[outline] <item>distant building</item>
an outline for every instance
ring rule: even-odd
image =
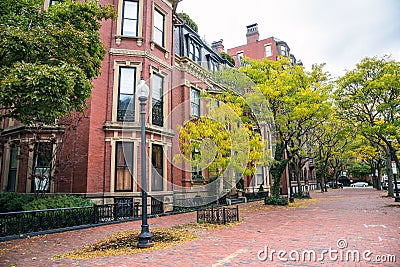
[[[243,57],[245,56],[252,59],[259,59],[268,58],[271,60],[277,60],[279,56],[289,57],[293,65],[302,65],[301,61],[296,59],[294,55],[290,53],[290,47],[286,42],[274,37],[270,37],[259,41],[259,35],[258,24],[256,23],[251,25],[247,26],[247,34],[246,32],[247,43],[243,45],[236,47],[228,49],[227,52],[230,55],[235,59],[236,67],[242,66],[243,62]]]

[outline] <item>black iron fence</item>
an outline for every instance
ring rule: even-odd
[[[233,208],[227,207],[213,207],[205,209],[197,210],[197,222],[200,223],[222,224],[225,224],[231,222],[239,221],[239,213],[238,204],[237,206]]]
[[[196,210],[200,208],[204,208],[212,206],[216,206],[225,205],[227,204],[226,195],[222,196],[217,199],[217,196],[196,196],[192,198],[174,198],[174,211],[179,212],[192,211]]]
[[[245,196],[248,202],[251,202],[265,199],[266,198],[269,196],[269,192],[267,191],[260,191],[258,192],[245,193],[244,197]]]
[[[121,220],[133,217],[138,217],[138,203],[130,203],[126,204],[110,204],[71,208],[64,208],[43,210],[25,211],[18,212],[0,213],[0,237],[30,233],[77,226],[102,223]]]
[[[164,212],[163,203],[162,201],[156,198],[152,197],[151,200],[151,214],[160,214]]]

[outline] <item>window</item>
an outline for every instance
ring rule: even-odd
[[[133,178],[132,174],[133,160],[133,142],[116,142],[116,160],[115,187],[115,191],[132,191]]]
[[[198,47],[196,47],[195,60],[198,64],[199,63],[201,62],[201,49],[198,45]]]
[[[49,5],[50,6],[58,3],[61,1],[54,0],[50,0]]]
[[[256,177],[257,181],[257,185],[265,184],[264,183],[264,171],[262,166],[258,166],[257,169],[257,175]]]
[[[200,181],[204,180],[204,177],[202,175],[202,169],[197,166],[192,166],[192,180],[196,181]],[[200,157],[201,156],[199,150],[196,148],[195,148],[192,154],[192,159],[193,161],[197,161]]]
[[[190,42],[189,47],[189,58],[193,60],[194,60],[195,56],[195,46],[194,42]]]
[[[135,101],[134,96],[136,81],[136,69],[127,67],[120,67],[119,74],[119,93],[118,97],[117,120],[120,121],[134,121],[134,103]]]
[[[123,3],[122,24],[122,35],[127,36],[137,36],[138,34],[138,2],[136,1],[128,0],[124,0]]]
[[[266,46],[265,44],[265,56],[268,57],[272,56],[272,53],[271,44],[267,44]]]
[[[10,154],[9,171],[8,176],[7,191],[12,192],[16,191],[16,178],[18,163],[18,158],[17,160],[18,152],[18,147],[15,146],[11,148]]]
[[[163,189],[163,149],[161,145],[152,145],[152,180],[151,187],[152,191],[162,191]]]
[[[287,48],[285,46],[281,46],[281,55],[286,56],[287,56]]]
[[[50,185],[50,180],[52,160],[53,152],[52,143],[37,143],[35,147],[35,152],[33,169],[34,183],[35,187],[35,191],[49,191]]]
[[[190,115],[196,117],[200,117],[200,93],[199,91],[192,88],[191,87],[190,94],[190,106],[191,110]]]
[[[164,79],[161,75],[154,74],[152,77],[152,122],[154,125],[163,126],[163,122],[164,118],[163,113],[163,87]]]
[[[237,59],[239,66],[243,66],[243,52],[238,52],[237,55]]]
[[[161,12],[156,9],[154,11],[154,26],[153,30],[154,42],[163,47],[164,47],[164,32],[165,16]]]
[[[200,46],[194,41],[192,39],[189,43],[189,58],[198,63],[202,62],[201,61],[201,50]]]
[[[210,69],[214,74],[214,72],[219,70],[219,64],[216,62],[212,60],[210,62]]]

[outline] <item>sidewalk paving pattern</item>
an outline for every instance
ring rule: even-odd
[[[55,255],[72,251],[84,245],[91,244],[116,232],[140,229],[140,221],[136,221],[53,234],[4,242],[0,243],[0,266],[77,266],[81,267],[100,266],[128,267],[133,266],[279,266],[400,266],[400,203],[395,203],[392,198],[384,197],[386,192],[368,188],[345,188],[322,193],[315,191],[311,193],[312,200],[299,201],[298,207],[285,207],[265,206],[261,201],[252,203],[243,204],[239,206],[242,223],[234,226],[215,230],[204,230],[198,239],[161,250],[150,251],[134,254],[79,260],[74,260],[63,258],[54,258]],[[196,213],[189,213],[149,219],[150,228],[165,228],[195,222]],[[357,251],[362,259],[356,262],[352,256]],[[377,256],[382,260],[391,261],[396,257],[396,262],[376,262]],[[312,256],[311,251],[317,252],[314,260]],[[278,259],[279,250],[283,251]],[[298,256],[299,260],[293,261]]]

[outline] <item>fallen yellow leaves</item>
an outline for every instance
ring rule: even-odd
[[[321,198],[314,198],[308,199],[304,198],[306,199],[295,199],[294,203],[289,203],[288,206],[290,208],[306,208],[311,204],[315,203],[323,199]]]
[[[240,222],[235,222],[224,225],[210,224],[199,224],[195,223],[178,225],[171,228],[162,228],[150,229],[150,232],[154,235],[152,239],[154,244],[154,246],[150,248],[137,248],[138,237],[140,230],[121,232],[114,234],[103,240],[91,245],[84,246],[74,251],[55,256],[55,258],[85,259],[111,256],[126,255],[149,251],[165,249],[175,245],[180,244],[194,240],[198,238],[197,231],[200,230],[216,230],[234,226],[240,224]]]
[[[105,239],[94,244],[85,246],[73,252],[57,255],[56,258],[62,258],[62,257],[74,259],[83,259],[107,256],[127,255],[137,253],[148,251],[165,249],[174,245],[186,242],[196,239],[198,237],[192,232],[185,229],[179,229],[175,228],[159,229],[151,229],[151,233],[154,235],[152,239],[154,243],[154,246],[150,248],[137,248],[138,237],[140,230],[121,232],[114,234]]]
[[[178,225],[171,228],[162,228],[150,229],[151,233],[154,235],[152,239],[154,244],[154,246],[150,248],[137,248],[138,236],[141,230],[139,230],[116,233],[103,240],[91,245],[84,246],[74,251],[55,256],[55,258],[85,259],[99,257],[109,256],[126,255],[156,250],[161,250],[179,244],[191,241],[197,239],[198,236],[195,232],[200,229],[203,230],[216,230],[234,226],[240,224],[240,222],[236,222],[225,225],[207,224],[196,224],[198,223]]]

